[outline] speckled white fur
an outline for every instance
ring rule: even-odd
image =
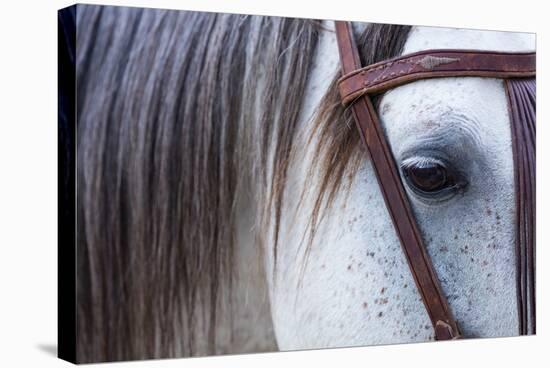
[[[465,335],[471,337],[517,335],[517,322],[515,298],[513,234],[514,198],[511,140],[504,88],[500,80],[473,78],[448,78],[415,82],[389,91],[381,100],[381,119],[398,163],[413,151],[419,151],[428,142],[446,146],[456,163],[466,171],[469,185],[465,193],[440,204],[427,203],[409,194],[430,254],[452,309]],[[287,205],[283,218],[276,280],[269,279],[270,304],[278,347],[282,350],[426,341],[434,338],[429,321],[405,261],[369,161],[365,158],[364,164],[355,178],[348,197],[341,195],[323,222],[312,249],[301,286],[297,288],[304,250],[299,246],[312,207],[307,204],[297,210],[298,196],[304,185],[316,186],[305,179],[306,168],[312,158],[310,146],[291,167],[289,184],[285,197]],[[405,53],[431,48],[455,48],[501,50],[534,50],[534,35],[525,34],[425,27],[415,27],[405,46]],[[301,134],[306,137],[311,126],[310,118],[338,67],[338,54],[334,33],[324,31],[301,120]],[[270,275],[272,260],[268,251],[265,263]]]

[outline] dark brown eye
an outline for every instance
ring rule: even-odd
[[[435,162],[426,162],[421,164],[413,164],[403,168],[406,177],[410,184],[420,191],[430,193],[437,192],[441,190],[454,185],[454,182],[444,166]]]

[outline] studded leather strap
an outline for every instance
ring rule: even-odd
[[[426,50],[402,56],[354,70],[342,76],[338,83],[344,105],[367,93],[372,94],[393,88],[403,84],[422,79],[438,77],[463,77],[470,76],[500,78],[522,78],[535,76],[535,53],[519,53],[464,50]]]

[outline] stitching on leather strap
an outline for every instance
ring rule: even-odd
[[[380,93],[387,89],[392,88],[421,79],[441,77],[452,77],[461,76],[502,78],[523,77],[534,76],[536,71],[536,54],[529,52],[522,53],[498,52],[449,50],[427,50],[392,59],[347,72],[337,81],[343,104],[347,105],[358,97],[366,93]]]

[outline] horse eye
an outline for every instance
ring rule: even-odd
[[[434,193],[455,185],[452,175],[451,176],[446,167],[439,163],[433,162],[425,162],[421,164],[414,164],[403,167],[403,170],[406,178],[413,188],[426,193]]]

